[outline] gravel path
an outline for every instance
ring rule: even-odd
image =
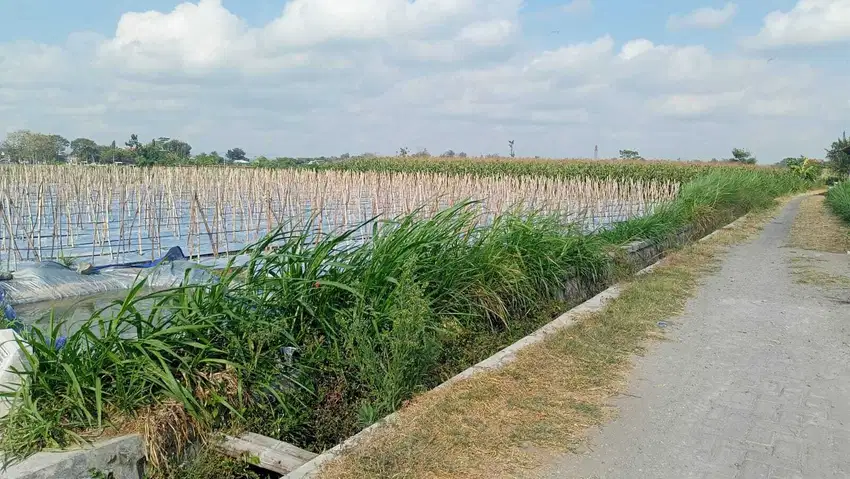
[[[626,393],[614,402],[620,411],[619,418],[593,432],[584,451],[556,458],[539,472],[542,478],[850,478],[850,311],[850,291],[796,284],[790,266],[797,251],[784,247],[801,199],[791,201],[754,241],[734,247],[725,258],[721,270],[707,278],[680,318],[674,321],[666,340],[638,360]],[[835,269],[836,263],[847,272],[849,256],[820,254]]]

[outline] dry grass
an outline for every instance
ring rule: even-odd
[[[825,271],[817,265],[824,262],[826,260],[804,256],[798,256],[791,259],[791,270],[795,277],[795,281],[799,284],[813,285],[828,288],[850,288],[850,277],[833,274]]]
[[[167,464],[175,457],[181,457],[184,453],[184,446],[194,440],[200,440],[201,444],[206,439],[201,435],[202,430],[179,402],[173,400],[169,400],[150,408],[138,416],[136,430],[142,432],[145,442],[145,455],[153,470],[165,470]]]
[[[602,422],[614,413],[608,405],[609,399],[623,388],[633,355],[643,352],[648,339],[662,336],[656,322],[678,315],[696,288],[701,275],[716,267],[720,255],[728,245],[739,242],[760,230],[764,223],[775,214],[775,210],[750,215],[733,229],[724,230],[709,241],[687,247],[669,257],[663,266],[624,285],[624,292],[602,312],[588,316],[577,325],[521,352],[517,360],[500,370],[478,375],[444,389],[423,394],[400,411],[397,421],[380,429],[357,447],[324,468],[321,476],[325,478],[401,477],[432,478],[455,477],[474,478],[515,477],[533,469],[550,453],[568,451],[580,444],[588,427]]]
[[[825,198],[821,196],[810,196],[803,199],[799,212],[792,226],[791,235],[791,246],[804,249],[838,253],[844,253],[850,250],[850,229],[837,217],[828,210],[824,202]]]

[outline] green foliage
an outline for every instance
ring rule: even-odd
[[[804,190],[810,186],[811,182],[796,174],[777,175],[770,169],[721,168],[712,171],[683,185],[678,198],[673,202],[660,208],[651,215],[623,222],[599,234],[608,242],[614,244],[623,244],[636,240],[665,238],[680,231],[687,225],[695,226],[698,233],[702,233],[726,221],[752,210],[769,206],[775,198],[789,193]]]
[[[821,174],[823,169],[822,164],[801,156],[802,161],[798,163],[790,164],[789,169],[807,181],[815,181]]]
[[[70,144],[68,140],[58,135],[37,133],[26,130],[20,130],[8,134],[6,138],[0,145],[0,150],[9,161],[19,163],[48,163],[64,161],[67,148]]]
[[[158,478],[167,479],[259,479],[266,476],[261,476],[250,468],[251,458],[236,459],[225,456],[213,450],[205,444],[196,456],[181,462],[173,461],[160,471],[156,471]]]
[[[412,273],[413,260],[402,271],[396,287],[387,299],[386,303],[376,308],[384,317],[376,318],[360,313],[355,314],[347,323],[346,346],[348,356],[357,367],[359,379],[370,390],[370,395],[361,405],[359,413],[364,427],[397,409],[408,396],[427,382],[427,374],[434,369],[440,347],[436,333],[438,326],[422,288],[413,282]]]
[[[78,162],[87,162],[94,163],[99,162],[101,151],[97,143],[92,140],[84,138],[78,138],[70,142],[71,151],[71,155],[77,158]]]
[[[826,203],[836,215],[849,224],[850,224],[850,181],[844,181],[833,186],[829,189],[826,195]]]
[[[625,149],[619,151],[619,156],[621,160],[641,160],[643,159],[638,151]]]
[[[836,172],[845,176],[850,175],[850,139],[846,138],[846,131],[837,141],[833,142],[831,146],[827,151],[826,157],[829,167]]]
[[[246,161],[247,157],[244,151],[240,148],[235,148],[227,151],[225,156],[229,162],[242,161]]]
[[[190,165],[201,166],[211,166],[220,165],[225,163],[225,159],[221,155],[214,151],[208,154],[204,153],[199,154],[184,161],[184,164]]]
[[[732,153],[732,158],[726,160],[733,163],[746,164],[754,164],[758,161],[751,153],[750,151],[745,149],[733,148]]]
[[[187,143],[177,139],[167,139],[162,146],[164,150],[179,158],[183,160],[189,159],[191,157],[191,153],[192,147]]]
[[[807,158],[803,155],[799,157],[787,157],[780,161],[777,165],[788,168],[789,167],[797,165],[802,165]]]

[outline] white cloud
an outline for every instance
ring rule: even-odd
[[[317,0],[293,0],[266,24],[250,25],[215,0],[198,0],[165,12],[125,13],[110,38],[77,33],[64,44],[50,45],[28,42],[0,44],[0,133],[23,128],[122,143],[133,132],[144,138],[164,135],[188,140],[198,152],[241,146],[253,155],[312,155],[370,151],[389,153],[403,146],[485,153],[504,150],[506,138],[516,139],[523,154],[555,156],[591,155],[596,143],[604,156],[622,147],[638,147],[643,155],[662,157],[721,157],[733,146],[749,146],[762,159],[805,153],[817,155],[844,125],[850,109],[840,85],[848,83],[846,70],[809,68],[804,62],[767,61],[734,51],[720,54],[704,46],[658,44],[649,37],[616,39],[609,35],[543,47],[523,36],[520,0]]]
[[[785,12],[777,10],[770,13],[765,17],[763,26],[758,34],[748,39],[745,43],[754,47],[774,47],[798,45],[818,45],[850,41],[850,0],[799,0],[792,10]]]
[[[148,72],[182,70],[199,74],[222,68],[234,69],[249,73],[260,73],[320,64],[314,54],[317,50],[341,52],[352,49],[355,44],[360,52],[389,42],[399,55],[412,55],[428,60],[458,59],[484,49],[507,44],[518,30],[515,20],[520,0],[339,0],[292,0],[286,3],[281,14],[262,27],[252,28],[224,7],[220,0],[198,0],[198,3],[181,3],[168,13],[153,11],[123,14],[113,37],[100,46],[99,54],[103,63],[119,64],[124,68]],[[347,54],[353,66],[359,61]],[[334,63],[347,63],[341,58],[335,58]]]
[[[224,66],[230,61],[235,61],[256,50],[258,45],[255,35],[250,35],[244,22],[223,7],[220,0],[199,0],[198,4],[186,3],[178,4],[171,13],[163,13],[155,11],[125,13],[120,19],[114,37],[101,46],[100,54],[107,59],[122,63],[127,67],[144,70],[157,70],[167,68],[184,68],[192,70],[206,70]]]
[[[592,0],[573,0],[562,7],[563,11],[570,14],[583,14],[591,12],[593,8]]]
[[[733,3],[727,3],[724,7],[720,8],[706,7],[699,8],[685,15],[674,14],[668,18],[667,27],[674,30],[683,29],[716,29],[728,23],[737,14],[738,8],[737,4]]]

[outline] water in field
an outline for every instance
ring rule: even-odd
[[[108,318],[112,312],[118,311],[121,307],[112,305],[117,301],[123,301],[128,291],[115,291],[82,297],[57,300],[15,306],[18,319],[24,324],[38,326],[44,330],[49,327],[52,314],[56,319],[64,322],[65,326],[61,328],[62,333],[66,335],[73,331],[73,326],[88,320],[95,313],[105,309],[103,316]]]

